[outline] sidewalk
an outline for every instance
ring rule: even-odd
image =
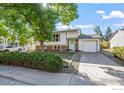
[[[81,78],[78,76],[72,74],[64,73],[53,73],[47,72],[40,70],[36,70],[28,68],[18,67],[10,66],[0,65],[0,77],[4,77],[10,79],[11,79],[25,83],[24,86],[25,84],[30,85],[82,85],[84,83],[85,85],[85,81]],[[9,86],[9,83],[8,84]]]

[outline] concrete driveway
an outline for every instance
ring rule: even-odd
[[[79,76],[83,77],[88,83],[89,81],[91,85],[124,85],[124,67],[121,66],[117,64],[107,57],[100,53],[82,53],[81,56],[80,61],[79,72]]]

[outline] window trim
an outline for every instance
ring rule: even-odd
[[[60,40],[60,34],[54,34],[53,37],[53,41],[55,42],[59,42]]]

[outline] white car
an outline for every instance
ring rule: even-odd
[[[1,44],[0,46],[0,50],[1,52],[4,48]]]
[[[2,50],[7,51],[19,51],[19,52],[23,51],[23,48],[21,47],[17,47],[10,45],[7,46]]]

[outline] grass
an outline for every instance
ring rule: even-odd
[[[118,64],[122,66],[124,66],[124,61],[118,58],[119,57],[115,57],[115,54],[114,56],[112,49],[103,49],[101,52],[110,59],[117,63]]]

